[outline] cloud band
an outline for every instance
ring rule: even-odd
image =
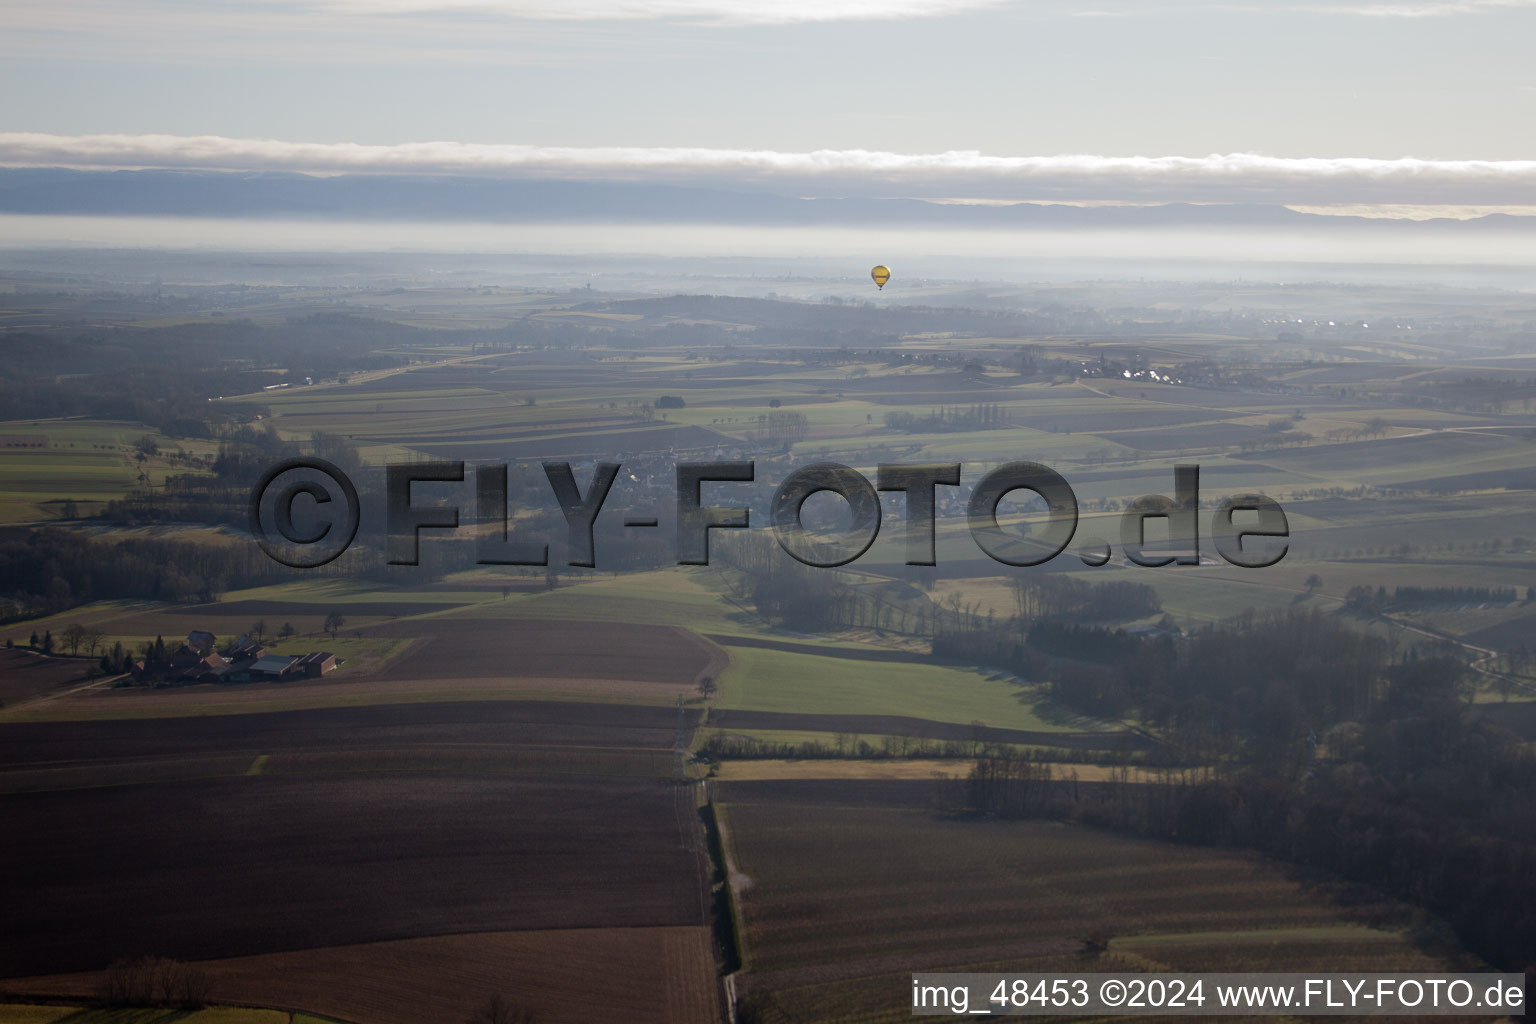
[[[1255,154],[1143,157],[1080,155],[1008,157],[961,151],[932,154],[904,154],[858,150],[789,152],[663,147],[555,147],[439,142],[375,145],[159,135],[62,135],[0,132],[0,166],[93,169],[170,169],[327,174],[431,175],[670,184],[819,196],[1155,201],[1315,203],[1469,203],[1503,205],[1536,203],[1536,161],[1270,157]]]

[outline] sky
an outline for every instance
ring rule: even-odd
[[[413,152],[418,170],[745,183],[814,194],[900,193],[1008,198],[1134,199],[1275,197],[1294,203],[1536,203],[1536,101],[1536,0],[1355,0],[1338,4],[1284,0],[768,0],[206,0],[14,0],[0,6],[0,165],[184,166],[202,136],[201,166],[335,171],[401,168]]]

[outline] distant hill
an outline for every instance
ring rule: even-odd
[[[1491,215],[1473,220],[1404,221],[1308,214],[1273,205],[1250,204],[1087,207],[1025,204],[1009,206],[940,204],[916,199],[838,198],[807,199],[759,192],[731,192],[679,186],[482,178],[372,175],[311,176],[302,174],[149,170],[133,171],[82,171],[62,169],[0,169],[0,212],[20,214],[355,219],[516,223],[679,223],[882,226],[900,225],[961,228],[1299,228],[1344,231],[1366,227],[1379,231],[1479,233],[1536,230],[1536,218]]]

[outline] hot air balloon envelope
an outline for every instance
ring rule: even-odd
[[[877,265],[871,269],[871,278],[881,290],[888,281],[891,273],[888,267],[884,265]]]

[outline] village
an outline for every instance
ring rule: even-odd
[[[171,686],[216,683],[276,682],[321,677],[335,670],[340,663],[334,654],[322,650],[298,655],[269,654],[259,637],[243,634],[219,651],[215,634],[202,630],[193,630],[188,635],[186,642],[171,652],[159,637],[143,658],[130,663],[129,672],[133,682],[140,685]]]

